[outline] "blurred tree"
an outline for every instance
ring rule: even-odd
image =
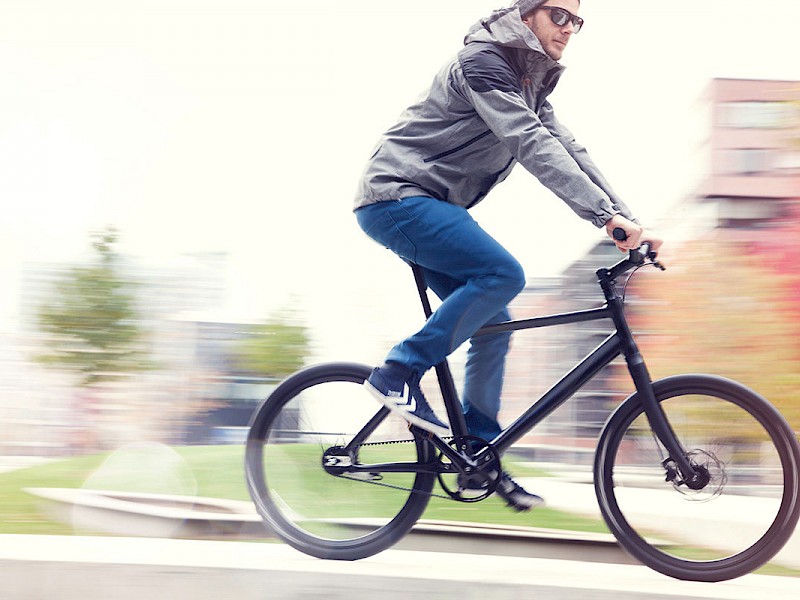
[[[291,316],[284,312],[262,324],[246,326],[243,337],[235,342],[232,351],[233,362],[236,368],[251,375],[262,377],[284,377],[299,369],[304,364],[309,352],[309,337],[305,327],[291,324]]]
[[[95,235],[92,245],[95,254],[91,265],[72,267],[56,282],[52,298],[40,307],[37,314],[39,329],[47,335],[48,351],[37,356],[37,360],[43,364],[58,366],[77,373],[80,377],[82,386],[87,387],[100,382],[116,380],[122,374],[152,368],[146,357],[143,329],[137,315],[132,283],[124,278],[120,272],[119,257],[115,248],[117,237],[115,230],[110,229]]]
[[[800,177],[798,177],[798,200],[786,208],[786,213],[778,224],[770,230],[769,235],[761,236],[754,244],[755,250],[760,254],[765,265],[769,266],[781,278],[787,299],[792,307],[796,317],[800,319]]]
[[[640,336],[639,343],[654,378],[685,372],[706,372],[726,376],[748,385],[769,399],[796,428],[800,428],[800,370],[800,321],[797,310],[786,293],[790,278],[768,267],[762,255],[749,245],[725,241],[711,237],[693,242],[680,250],[680,264],[669,265],[668,273],[635,278],[633,292],[637,300],[631,320]]]

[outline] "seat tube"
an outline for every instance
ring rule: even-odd
[[[446,360],[435,366],[435,370],[437,377],[445,408],[452,431],[455,436],[464,435],[468,433],[465,417],[462,409],[449,365]]]
[[[465,419],[448,361],[444,361],[434,367],[451,429],[454,435],[465,435],[468,431]],[[409,262],[415,279],[416,286],[426,319],[431,317],[433,311],[427,293],[427,285],[422,268],[417,264]]]

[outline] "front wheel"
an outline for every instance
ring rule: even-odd
[[[371,372],[368,366],[349,363],[332,363],[309,367],[291,376],[279,385],[253,416],[246,446],[246,470],[248,489],[259,513],[271,529],[285,542],[306,553],[320,558],[354,560],[380,552],[396,542],[408,532],[426,508],[435,478],[433,472],[417,472],[423,464],[433,461],[432,446],[411,434],[406,422],[379,404],[362,385]],[[354,471],[352,466],[375,465],[374,471]],[[403,470],[392,472],[391,465],[401,466]]]
[[[699,476],[698,481],[683,482],[651,428],[637,393],[632,396],[617,409],[603,429],[595,461],[595,487],[602,515],[621,545],[642,563],[664,574],[680,579],[702,581],[721,581],[744,575],[764,565],[785,545],[796,527],[800,505],[798,498],[800,451],[794,432],[776,409],[757,393],[731,380],[706,375],[681,375],[654,382],[654,394]]]

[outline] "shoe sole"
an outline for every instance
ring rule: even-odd
[[[450,434],[451,430],[448,428],[444,428],[436,425],[417,416],[410,412],[402,406],[394,402],[392,398],[387,397],[367,380],[364,380],[364,387],[384,406],[401,417],[406,421],[419,428],[442,437]]]
[[[503,498],[506,500],[507,506],[518,512],[527,512],[545,504],[544,500],[540,500],[534,501],[529,505],[522,505],[510,500]]]
[[[507,506],[518,512],[526,512],[545,504],[544,498],[539,497],[529,500],[530,504],[522,504],[503,494],[500,490],[496,490],[497,494],[507,502]]]

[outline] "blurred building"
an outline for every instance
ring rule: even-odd
[[[739,230],[768,229],[792,217],[793,205],[800,201],[800,81],[783,81],[716,79],[710,83],[705,100],[709,104],[711,121],[708,141],[709,173],[698,189],[697,201],[713,207],[717,227],[733,233]]]

